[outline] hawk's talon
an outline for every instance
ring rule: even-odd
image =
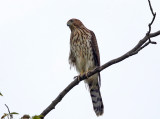
[[[92,70],[94,71],[99,67],[97,67]]]
[[[73,80],[74,78],[74,80],[78,78],[78,76],[74,76]]]
[[[88,76],[89,72],[87,71],[85,74],[88,80],[89,77]]]
[[[80,76],[75,76],[74,79],[75,81],[77,79],[80,83]]]

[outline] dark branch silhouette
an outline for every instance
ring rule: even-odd
[[[57,97],[41,114],[39,115],[42,115],[41,119],[42,119],[53,109],[55,109],[55,107],[62,99],[74,86],[78,85],[80,81],[84,80],[98,72],[100,72],[106,68],[112,65],[122,61],[129,57],[134,55],[136,54],[144,48],[150,44],[155,44],[157,43],[153,41],[152,42],[150,38],[155,37],[159,35],[160,35],[160,30],[156,32],[152,33],[151,32],[151,27],[155,19],[156,15],[157,14],[153,12],[153,9],[151,5],[151,2],[148,0],[150,9],[153,16],[152,20],[151,21],[148,26],[149,28],[149,30],[144,37],[144,38],[141,39],[136,46],[129,51],[123,55],[110,61],[99,67],[98,67],[91,71],[86,74],[86,73],[80,76],[77,76],[73,79],[76,79],[70,83]]]

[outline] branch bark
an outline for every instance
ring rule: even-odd
[[[151,2],[148,0],[150,9],[153,16],[152,20],[151,21],[148,26],[149,28],[149,30],[143,38],[138,42],[136,46],[126,53],[119,57],[109,61],[101,66],[87,73],[87,74],[88,75],[84,74],[80,76],[76,76],[74,81],[71,82],[57,97],[41,114],[39,115],[42,115],[41,119],[42,119],[53,109],[55,109],[55,107],[69,91],[74,87],[79,84],[79,82],[86,79],[86,78],[91,76],[95,74],[96,73],[100,72],[105,69],[112,65],[122,61],[130,57],[131,56],[135,55],[144,48],[150,44],[155,44],[157,43],[152,41],[149,39],[157,36],[160,35],[160,30],[156,32],[152,33],[150,33],[151,31],[151,27],[155,19],[156,15],[157,14],[153,12],[153,9],[151,5]]]

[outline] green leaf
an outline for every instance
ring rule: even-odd
[[[0,96],[3,96],[1,92],[0,91]]]
[[[9,113],[12,114],[20,114],[16,112],[11,112],[13,113]]]
[[[45,117],[43,115],[39,115],[39,117]]]
[[[33,119],[41,119],[42,116],[43,118],[43,115],[36,115],[31,118]]]

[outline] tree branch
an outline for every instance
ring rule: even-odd
[[[100,72],[106,68],[112,65],[122,61],[129,57],[134,55],[136,54],[144,48],[150,44],[156,44],[156,42],[151,41],[150,38],[155,37],[159,35],[160,35],[160,30],[156,32],[152,33],[150,33],[151,31],[151,27],[155,19],[156,15],[156,13],[154,13],[151,5],[150,1],[148,0],[150,9],[153,16],[152,20],[151,21],[148,26],[149,28],[149,30],[144,37],[145,38],[143,38],[138,42],[136,46],[129,51],[123,55],[108,62],[99,67],[98,67],[91,71],[86,74],[88,75],[84,74],[80,76],[76,76],[74,81],[71,82],[57,97],[41,114],[39,115],[42,115],[41,119],[42,119],[53,109],[55,109],[55,107],[69,91],[74,87],[79,84],[80,81],[87,79],[87,77],[89,77],[95,74],[96,73]]]

